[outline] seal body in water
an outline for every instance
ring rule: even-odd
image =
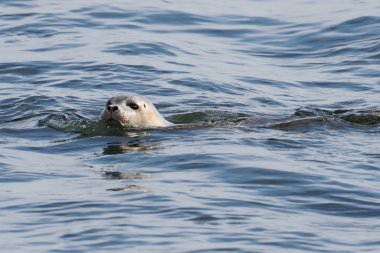
[[[109,121],[115,121],[126,127],[137,128],[147,128],[164,127],[173,126],[174,124],[164,119],[162,116],[151,102],[145,98],[138,96],[134,95],[132,96],[117,96],[109,98],[100,116],[100,120],[105,123]]]

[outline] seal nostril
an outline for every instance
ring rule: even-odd
[[[112,109],[112,111],[117,111],[118,110],[118,106],[114,106]]]
[[[109,105],[105,107],[107,108],[106,109],[109,111],[111,111],[111,106]]]

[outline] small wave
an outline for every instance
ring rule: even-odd
[[[212,125],[212,124],[224,122],[238,122],[243,120],[247,118],[249,116],[244,114],[221,111],[217,111],[209,110],[210,111],[193,112],[191,113],[179,114],[168,117],[168,120],[176,124],[207,124]]]
[[[87,119],[78,115],[72,114],[50,114],[45,118],[38,121],[37,126],[42,127],[48,127],[57,130],[65,132],[78,133],[82,136],[88,136],[111,135],[121,135],[123,130],[123,129],[116,124],[111,126],[103,124],[97,121]]]
[[[45,104],[53,104],[57,102],[56,98],[43,95],[29,95],[27,96],[22,96],[15,98],[11,98],[5,99],[0,102],[0,122],[14,122],[21,121],[43,115],[42,109],[45,109]]]
[[[292,115],[298,117],[305,117],[324,116],[328,116],[331,118],[337,118],[351,124],[358,125],[366,126],[371,125],[376,125],[380,124],[380,110],[378,109],[359,110],[351,109],[326,110],[322,109],[313,109],[308,108],[304,109],[299,109]]]
[[[186,129],[210,127],[258,127],[273,128],[287,130],[307,129],[322,126],[331,126],[334,128],[342,128],[345,126],[354,126],[361,127],[376,126],[380,125],[380,110],[376,109],[368,110],[341,109],[337,110],[328,110],[316,108],[299,108],[292,115],[283,117],[259,117],[238,113],[219,111],[204,111],[173,115],[166,118],[177,126],[166,128],[170,130],[177,129]],[[77,133],[83,136],[124,136],[138,133],[142,133],[147,130],[153,130],[155,129],[133,129],[124,127],[114,122],[110,122],[106,124],[100,122],[96,120],[90,120],[76,114],[51,114],[43,119],[39,120],[37,125],[40,127],[44,126],[61,131],[68,132]],[[160,128],[155,130],[163,130]]]
[[[176,56],[176,53],[172,51],[176,50],[178,49],[173,48],[173,47],[163,43],[126,43],[128,44],[123,44],[117,45],[103,51],[108,52],[115,53],[121,55],[159,55]]]
[[[157,24],[164,25],[171,25],[176,26],[174,25],[186,26],[193,25],[201,23],[207,23],[213,20],[207,17],[195,14],[179,11],[166,11],[164,12],[156,12],[150,13],[146,15],[137,17],[132,20],[136,22],[144,24],[157,25]]]

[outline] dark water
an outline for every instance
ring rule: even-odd
[[[165,1],[3,1],[0,5],[0,252],[332,252],[380,252],[380,3],[376,1]],[[109,96],[136,93],[148,97],[166,117],[178,123],[192,123],[198,127],[147,130],[126,130],[116,126],[103,126],[96,120]]]

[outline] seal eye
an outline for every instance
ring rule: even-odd
[[[127,105],[132,109],[135,110],[139,109],[139,106],[138,105],[134,103],[131,103]]]

